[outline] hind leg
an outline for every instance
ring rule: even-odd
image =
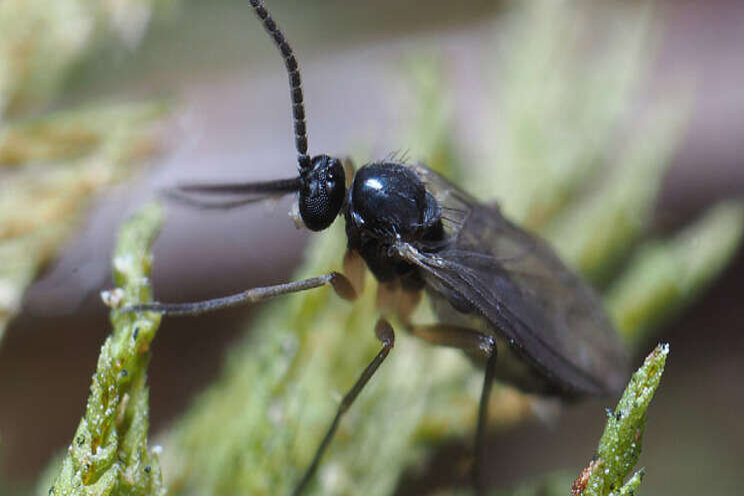
[[[442,324],[420,326],[411,326],[410,330],[416,336],[432,344],[460,349],[471,354],[478,354],[483,356],[486,360],[484,380],[478,408],[478,417],[474,441],[474,462],[472,470],[472,484],[478,494],[483,493],[484,488],[480,471],[485,455],[484,451],[487,428],[489,400],[492,388],[497,358],[497,348],[494,338],[486,334],[467,328]]]

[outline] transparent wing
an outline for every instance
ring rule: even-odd
[[[401,243],[397,248],[402,256],[423,269],[429,288],[461,307],[463,302],[483,316],[496,331],[504,335],[519,353],[560,389],[570,393],[601,394],[620,390],[627,378],[627,359],[625,351],[597,293],[577,275],[567,268],[547,244],[505,219],[496,206],[481,205],[435,173],[422,167],[414,168],[443,207],[443,216],[448,217],[450,242],[434,251],[423,245]]]

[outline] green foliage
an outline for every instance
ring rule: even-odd
[[[137,168],[129,166],[154,150],[153,125],[166,109],[161,105],[103,106],[68,112],[49,111],[48,107],[60,93],[65,82],[76,66],[112,39],[120,43],[135,44],[142,35],[154,8],[171,0],[125,0],[117,2],[104,2],[88,0],[5,0],[0,3],[0,178],[0,340],[7,325],[19,310],[22,295],[42,267],[54,257],[58,249],[79,224],[93,196],[103,188],[130,176]]]
[[[625,494],[632,494],[637,488],[643,475],[642,471],[637,472],[627,483],[623,483],[636,464],[641,451],[642,439],[646,424],[648,406],[655,393],[660,381],[669,351],[668,345],[659,345],[646,359],[641,367],[633,376],[614,411],[607,411],[608,421],[599,443],[596,457],[590,465],[590,472],[584,490],[578,493],[584,496],[603,496]]]
[[[485,155],[472,164],[474,170],[464,184],[469,191],[488,199],[496,198],[509,217],[536,229],[541,228],[560,210],[584,192],[587,181],[607,167],[615,150],[627,148],[619,144],[618,125],[629,104],[649,56],[651,27],[649,12],[644,8],[606,6],[613,22],[602,21],[602,41],[591,38],[596,21],[589,16],[579,3],[539,0],[515,5],[496,30],[504,36],[495,37],[488,51],[483,78],[491,84],[491,92],[483,103],[485,121],[479,130],[478,156]],[[635,142],[655,147],[673,145],[668,140],[634,139],[642,135],[628,137],[628,150],[632,152]],[[585,46],[590,43],[601,52],[602,57],[586,57]],[[668,162],[662,161],[655,169],[663,169]]]
[[[490,492],[495,496],[564,496],[571,486],[571,496],[634,496],[637,492],[644,475],[644,469],[639,470],[626,480],[637,462],[641,451],[643,434],[645,429],[648,408],[659,384],[669,351],[668,345],[659,345],[647,358],[631,379],[614,411],[607,409],[607,425],[599,443],[597,452],[585,470],[572,483],[567,474],[559,473],[550,474],[536,481],[527,482],[512,490]],[[469,492],[463,491],[463,496]]]
[[[632,343],[639,343],[649,336],[655,328],[665,322],[693,300],[726,266],[740,245],[744,231],[744,204],[737,201],[727,201],[711,208],[697,222],[678,233],[672,239],[648,241],[641,245],[630,261],[624,273],[608,288],[607,299],[608,306],[621,333]]]
[[[669,166],[686,115],[684,103],[674,101],[673,108],[657,108],[652,118],[639,126],[637,141],[614,159],[606,174],[594,181],[592,190],[566,205],[544,229],[545,236],[559,251],[563,259],[575,267],[595,284],[604,285],[615,275],[618,265],[644,234],[653,209],[663,175]]]
[[[90,496],[95,495],[164,495],[157,453],[146,446],[149,422],[147,377],[146,368],[149,361],[149,348],[161,321],[158,314],[120,314],[114,309],[112,315],[113,332],[103,344],[91,386],[85,413],[76,431],[58,474],[49,490],[49,494]],[[114,280],[122,291],[120,304],[135,304],[151,301],[151,290],[149,282],[152,260],[150,246],[160,228],[162,213],[158,206],[150,205],[144,208],[122,227],[114,259]]]
[[[617,493],[617,496],[635,496],[645,474],[645,470],[641,469],[634,474],[620,489]]]
[[[104,105],[82,110],[54,113],[41,117],[0,124],[0,243],[0,340],[7,325],[19,310],[23,293],[42,267],[54,257],[58,248],[79,225],[96,193],[104,188],[131,176],[140,168],[133,166],[155,150],[155,123],[164,115],[166,108],[161,104]]]
[[[58,94],[68,76],[78,64],[112,38],[116,38],[119,43],[136,44],[147,26],[153,8],[170,2],[170,0],[125,0],[118,2],[103,2],[92,0],[4,0],[0,5],[0,115],[18,116],[42,108]]]

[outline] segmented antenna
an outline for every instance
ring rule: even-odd
[[[298,163],[302,171],[311,168],[310,158],[307,154],[307,138],[304,105],[300,74],[297,62],[292,49],[281,31],[260,0],[250,0],[251,5],[267,31],[272,37],[284,60],[289,79],[290,93],[294,123],[295,144],[298,155]]]

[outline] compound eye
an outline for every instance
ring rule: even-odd
[[[303,184],[300,190],[299,205],[300,214],[306,227],[314,231],[320,231],[330,226],[340,212],[344,199],[346,190],[344,168],[339,160],[325,155],[320,155],[312,159],[313,167],[302,175]]]
[[[326,188],[329,193],[333,191],[336,186],[337,182],[336,177],[333,170],[329,168],[328,174],[326,180]]]

